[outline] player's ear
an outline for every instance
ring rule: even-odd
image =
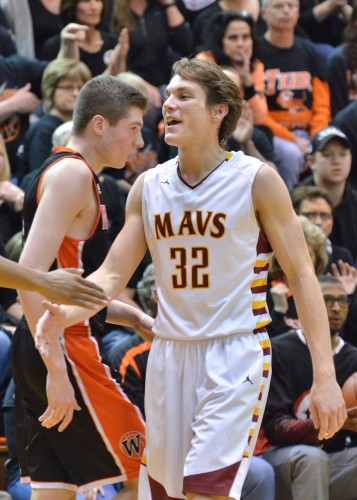
[[[212,111],[212,116],[213,120],[222,121],[227,114],[228,112],[228,104],[226,103],[223,103],[213,106]]]
[[[92,128],[95,134],[101,136],[103,135],[105,129],[106,123],[106,122],[105,118],[101,115],[96,115],[92,117],[91,122]]]

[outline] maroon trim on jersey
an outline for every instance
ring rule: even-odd
[[[260,230],[260,231],[257,244],[257,254],[268,253],[272,252],[272,249],[268,240],[267,237],[263,231],[264,230]]]
[[[215,471],[187,476],[184,479],[184,484],[183,493],[197,493],[209,495],[214,495],[229,496],[230,491],[237,475],[241,462],[238,462],[226,467]]]
[[[266,333],[266,331],[265,327],[261,327],[261,328],[254,329],[253,332],[255,334],[262,333]]]
[[[265,293],[267,290],[267,286],[265,285],[260,285],[262,286],[251,287],[251,289],[252,293],[256,294],[261,293]]]
[[[254,273],[257,274],[258,274],[263,271],[268,271],[269,267],[269,263],[268,263],[263,266],[255,266],[254,269]]]
[[[266,356],[271,354],[271,349],[270,347],[266,347],[264,348],[263,349],[263,355]]]
[[[265,307],[260,308],[251,310],[253,311],[253,315],[255,316],[259,316],[265,314],[267,314],[267,311]]]
[[[179,159],[177,161],[177,174],[180,180],[188,187],[193,190],[199,186],[214,172],[226,161],[228,161],[231,157],[231,155],[227,154],[226,158],[212,170],[201,180],[196,184],[194,185],[190,185],[183,177],[180,170]]]
[[[168,496],[166,492],[166,491],[162,485],[153,479],[149,476],[149,480],[152,499],[153,500],[180,500],[180,499],[173,497]]]

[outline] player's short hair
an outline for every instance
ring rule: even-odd
[[[207,107],[211,108],[220,104],[228,104],[228,112],[222,121],[218,134],[219,143],[222,144],[234,131],[241,114],[242,108],[242,98],[238,87],[222,70],[218,65],[210,61],[202,60],[191,58],[182,58],[173,65],[172,72],[172,77],[177,75],[186,80],[191,81],[197,84],[205,91],[207,98],[206,103]]]
[[[87,82],[81,90],[78,96],[73,115],[73,134],[80,134],[95,115],[100,115],[107,119],[111,126],[115,126],[120,120],[128,116],[131,107],[136,107],[146,112],[148,105],[148,100],[140,91],[112,76],[106,75],[100,75]]]
[[[81,81],[84,85],[92,76],[90,71],[85,63],[72,59],[62,58],[64,59],[56,59],[50,62],[44,71],[41,82],[42,102],[43,109],[47,114],[54,108],[54,95],[62,79],[66,79],[73,82],[77,80]]]

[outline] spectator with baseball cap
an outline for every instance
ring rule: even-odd
[[[348,137],[339,129],[333,126],[329,126],[321,130],[313,137],[311,142],[312,152],[311,165],[312,175],[303,180],[299,185],[309,185],[318,186],[326,189],[330,195],[335,211],[335,216],[333,228],[330,237],[332,244],[345,247],[350,250],[354,260],[355,266],[357,261],[357,191],[349,184],[348,179],[351,168],[352,159],[350,143]]]

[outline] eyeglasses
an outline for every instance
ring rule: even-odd
[[[343,309],[347,308],[350,304],[351,301],[350,301],[349,297],[345,296],[336,297],[328,295],[324,295],[323,297],[327,308],[332,308],[336,301],[337,302],[338,302],[340,308]]]
[[[318,218],[319,218],[324,222],[330,221],[332,219],[332,215],[330,213],[322,212],[301,212],[301,214],[310,220],[315,220]]]
[[[60,85],[55,88],[58,89],[63,90],[69,92],[74,92],[75,90],[79,91],[82,89],[83,85]]]

